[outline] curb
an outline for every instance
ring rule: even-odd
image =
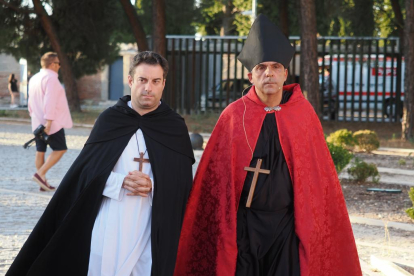
[[[394,222],[390,221],[373,219],[369,218],[359,217],[353,216],[349,216],[351,223],[360,224],[364,224],[373,226],[377,226],[384,227],[384,226],[399,229],[401,230],[414,232],[414,224],[403,223],[399,222]]]

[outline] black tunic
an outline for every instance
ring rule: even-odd
[[[277,126],[274,113],[268,113],[265,118],[257,143],[250,166],[255,168],[258,158],[263,159],[261,168],[271,170],[270,175],[260,173],[258,179],[250,209],[245,207],[253,176],[253,172],[248,172],[245,181],[239,205],[237,216],[237,238],[238,252],[236,276],[279,276],[300,275],[298,246],[299,241],[295,233],[293,205],[293,189],[289,172],[279,139]],[[285,92],[282,103],[288,100],[289,96]]]

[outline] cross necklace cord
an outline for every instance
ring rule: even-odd
[[[246,205],[247,208],[250,208],[252,201],[254,193],[258,178],[260,172],[261,173],[270,174],[270,170],[267,170],[261,169],[261,165],[263,160],[260,157],[257,161],[256,167],[252,168],[253,167],[245,167],[244,170],[249,171],[254,173],[252,181],[247,200]],[[243,127],[247,143],[251,151],[252,155],[252,160],[253,158],[253,151],[250,145],[247,135],[244,120],[245,122],[246,105],[244,101],[243,95],[242,94],[242,98],[245,108],[243,115]]]
[[[139,163],[139,171],[142,172],[143,167],[143,163],[149,163],[149,159],[144,159],[144,156],[147,151],[147,149],[146,148],[145,152],[140,152],[138,138],[137,139],[137,135],[135,132],[136,142],[137,140],[138,151],[140,155],[140,157],[139,158],[135,158],[132,160]]]

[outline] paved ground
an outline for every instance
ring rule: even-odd
[[[51,197],[52,193],[42,193],[38,191],[38,186],[30,179],[34,173],[34,162],[35,148],[23,149],[22,144],[31,138],[31,129],[27,123],[21,123],[0,121],[0,154],[2,162],[0,173],[0,275],[4,275],[16,255],[39,218]],[[414,232],[379,226],[371,226],[354,223],[353,228],[361,260],[368,262],[371,255],[390,257],[414,262]],[[90,132],[90,128],[74,128],[67,131],[68,151],[59,163],[49,171],[48,176],[49,182],[53,185],[58,185],[67,170],[79,153]],[[197,161],[201,156],[201,151],[196,151]],[[198,164],[193,167],[194,171]]]

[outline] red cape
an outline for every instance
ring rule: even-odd
[[[181,234],[176,266],[174,276],[235,275],[237,256],[237,211],[246,173],[244,167],[249,166],[252,154],[246,141],[247,134],[252,149],[254,150],[265,116],[264,105],[257,96],[253,86],[247,95],[233,103],[224,110],[218,121],[200,161],[187,207]],[[300,242],[299,246],[300,268],[302,276],[314,275],[351,276],[362,275],[354,239],[343,195],[334,165],[325,141],[320,122],[311,105],[303,96],[298,84],[284,86],[284,90],[294,91],[288,102],[280,105],[282,110],[275,112],[281,145],[287,162],[294,189],[295,230]],[[245,124],[246,135],[243,127],[243,115],[246,104]]]

